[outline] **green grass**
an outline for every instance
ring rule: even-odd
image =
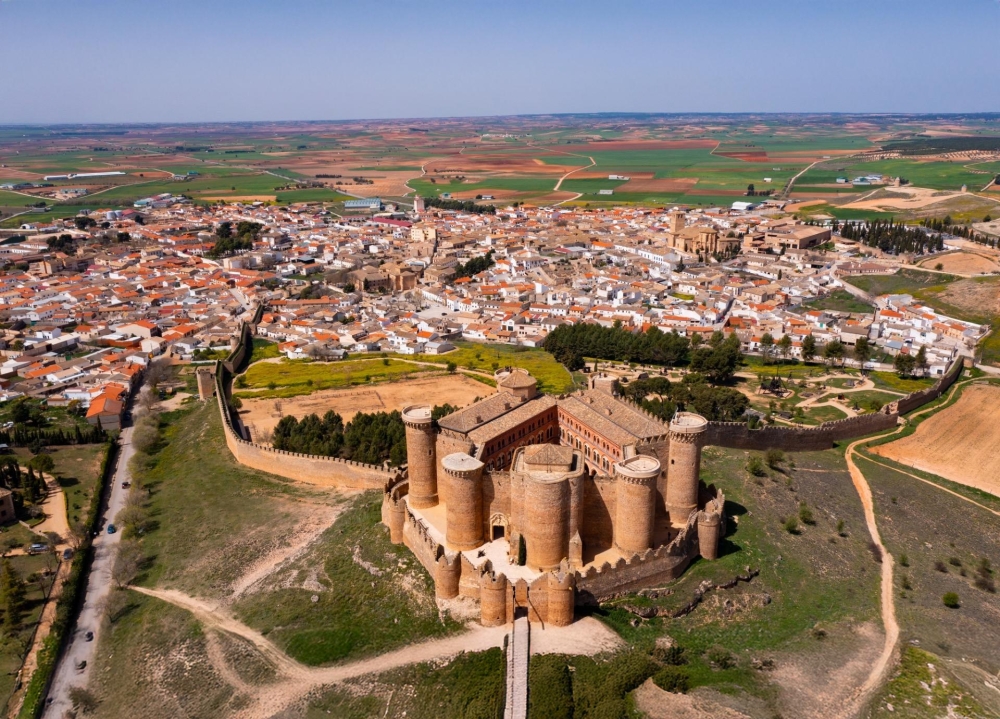
[[[482,652],[461,654],[443,665],[427,663],[410,666],[348,683],[346,688],[332,690],[312,702],[305,715],[306,719],[326,719],[332,716],[341,719],[367,719],[374,717],[398,719],[501,719],[505,690],[503,656],[499,648]]]
[[[265,398],[288,397],[306,394],[319,390],[340,388],[377,382],[392,381],[428,371],[427,367],[388,358],[388,364],[377,358],[369,360],[348,360],[328,363],[305,360],[293,360],[283,359],[277,362],[258,363],[251,365],[244,375],[247,385],[247,390],[239,389],[238,394],[242,397]]]
[[[971,172],[959,162],[924,161],[917,159],[904,158],[871,162],[841,161],[831,160],[809,170],[800,179],[801,184],[828,184],[835,183],[837,177],[846,177],[852,179],[858,176],[872,174],[885,174],[893,177],[900,176],[908,179],[913,186],[932,189],[958,191],[964,183],[971,190],[978,190],[988,182],[989,177]]]
[[[895,558],[896,609],[905,642],[917,641],[922,649],[953,660],[949,666],[958,667],[965,662],[987,668],[997,665],[996,650],[998,635],[995,617],[1000,608],[1000,596],[973,586],[979,561],[986,556],[995,566],[1000,553],[1000,536],[995,532],[996,516],[985,510],[940,490],[932,484],[917,481],[893,469],[860,457],[856,462],[871,486],[877,520],[885,545]],[[991,695],[981,691],[982,681],[978,676],[957,676],[966,689],[983,698]],[[954,591],[960,598],[961,608],[951,610],[942,604],[942,595]],[[936,570],[935,562],[941,562],[945,571]],[[954,557],[959,566],[951,564]]]
[[[909,394],[932,386],[937,380],[931,377],[923,378],[905,378],[893,372],[874,371],[869,373],[869,377],[873,382],[876,388]]]
[[[101,462],[105,451],[105,444],[83,444],[78,445],[48,446],[45,451],[53,458],[55,465],[53,473],[64,492],[66,498],[68,518],[71,526],[77,522],[85,522],[93,493],[99,478]],[[16,448],[16,452],[21,462],[26,463],[32,456],[28,448]]]
[[[380,653],[412,642],[457,631],[461,625],[449,619],[440,620],[434,600],[433,581],[405,546],[390,544],[387,529],[380,524],[381,493],[368,492],[357,499],[294,567],[303,576],[312,569],[322,568],[317,579],[323,590],[277,587],[242,599],[233,608],[241,620],[265,634],[294,658],[308,665],[329,664],[343,659]],[[378,575],[363,566],[361,561],[376,569]]]
[[[842,419],[847,416],[844,412],[833,406],[817,406],[805,409],[804,424],[821,424],[828,421],[832,421]]]
[[[249,364],[265,359],[276,358],[282,356],[278,343],[261,338],[255,337],[252,342],[253,347]]]
[[[970,719],[986,718],[995,715],[987,711],[958,683],[946,664],[938,656],[912,646],[908,646],[903,649],[899,667],[890,681],[882,691],[880,699],[871,716],[878,719],[927,719],[947,715],[961,716]]]
[[[869,409],[870,403],[874,401],[879,403],[883,406],[889,403],[900,399],[899,395],[877,390],[862,390],[864,391],[845,393],[844,395],[846,403],[852,407],[856,404],[865,410]]]
[[[150,489],[149,513],[154,525],[142,541],[147,555],[154,558],[142,582],[147,585],[165,584],[197,596],[215,598],[227,595],[229,585],[253,563],[269,552],[293,530],[297,521],[296,502],[310,497],[309,488],[242,466],[235,461],[225,444],[218,409],[214,403],[198,403],[176,412],[160,415],[166,446],[156,455],[154,467],[137,473],[136,479]]]
[[[855,297],[849,293],[843,290],[836,290],[827,296],[805,303],[804,306],[816,310],[826,310],[855,313],[873,313],[875,309],[873,305]]]
[[[237,708],[236,693],[207,659],[208,641],[203,627],[189,612],[154,598],[130,592],[128,610],[114,623],[105,625],[94,660],[89,688],[100,700],[97,711],[91,715],[97,719],[113,719],[136,714],[136,707],[142,707],[141,715],[149,719],[171,719],[178,716],[211,717],[231,715]],[[249,652],[245,649],[242,653],[226,652],[227,657],[234,655],[240,658],[236,672],[247,679],[274,680],[263,668],[252,665]],[[229,645],[228,634],[216,634],[225,645]],[[256,676],[250,671],[238,671],[247,665],[257,672]],[[156,681],[150,681],[155,672]]]
[[[26,583],[25,608],[20,624],[11,636],[0,636],[0,701],[6,701],[15,687],[15,676],[20,669],[25,651],[30,641],[33,628],[40,618],[43,607],[44,594],[50,584],[51,579],[42,577],[39,573],[48,568],[54,570],[58,563],[48,555],[24,555],[10,558],[11,565]],[[36,537],[30,541],[37,541]]]
[[[479,344],[461,341],[456,343],[457,350],[443,355],[413,355],[412,360],[442,364],[453,362],[462,368],[492,373],[494,364],[503,367],[509,366],[523,368],[538,380],[538,391],[550,394],[560,394],[571,391],[574,386],[572,374],[549,353],[541,349],[491,344]]]
[[[931,273],[913,269],[905,268],[894,274],[890,275],[879,275],[849,276],[844,278],[845,281],[873,295],[896,294],[913,294],[921,290],[933,290],[941,288],[960,279],[958,276],[936,273]]]
[[[749,667],[749,657],[788,653],[810,656],[815,668],[831,661],[826,648],[811,635],[817,623],[826,629],[830,641],[853,643],[851,626],[878,621],[879,566],[870,555],[862,508],[841,455],[837,450],[791,454],[796,466],[760,479],[750,478],[744,467],[749,453],[712,447],[703,452],[702,481],[716,484],[725,492],[730,520],[718,561],[696,561],[672,587],[674,593],[654,600],[632,596],[603,604],[595,613],[630,644],[641,649],[651,647],[658,636],[668,635],[684,648],[692,660],[692,685],[711,685],[768,699],[771,690],[761,684],[762,676]],[[632,626],[633,615],[621,606],[626,603],[659,605],[672,610],[685,605],[698,585],[707,579],[719,584],[744,571],[744,567],[760,568],[761,574],[751,582],[721,593],[682,619],[654,619]],[[736,668],[724,672],[710,670],[703,654],[717,644],[736,656]],[[781,526],[784,519],[797,513],[801,502],[812,508],[814,525],[801,525],[798,534],[790,534]],[[729,599],[740,609],[731,617],[720,604]],[[753,601],[765,592],[772,600],[766,606]],[[837,535],[837,522],[844,521],[844,537]]]

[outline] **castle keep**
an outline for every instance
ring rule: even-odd
[[[618,398],[613,378],[592,376],[588,390],[560,398],[538,394],[535,379],[522,369],[498,372],[496,394],[434,422],[429,406],[411,406],[403,410],[408,456],[408,476],[386,485],[382,515],[393,542],[407,545],[435,579],[437,596],[447,599],[461,595],[479,600],[482,620],[485,625],[504,624],[523,611],[533,620],[562,625],[573,621],[575,605],[679,576],[694,556],[716,559],[723,526],[723,496],[699,482],[700,457],[709,424],[697,414],[679,413],[668,425]]]

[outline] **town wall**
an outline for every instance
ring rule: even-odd
[[[900,414],[905,414],[936,399],[948,390],[961,375],[964,367],[963,358],[959,357],[952,364],[944,375],[931,387],[911,394],[889,405],[890,410]]]
[[[237,461],[246,466],[290,479],[318,485],[356,489],[381,489],[391,480],[401,475],[401,470],[343,459],[290,452],[244,440],[238,417],[229,407],[229,402],[234,368],[240,368],[248,360],[253,334],[251,324],[245,323],[240,327],[238,343],[226,360],[217,362],[215,372],[216,395],[227,446]],[[254,315],[259,319],[261,308]]]
[[[857,437],[895,427],[897,423],[897,415],[882,411],[824,423],[815,427],[791,427],[771,425],[752,430],[743,422],[709,422],[705,435],[705,445],[751,450],[780,449],[786,451],[817,451],[831,448],[834,442]]]

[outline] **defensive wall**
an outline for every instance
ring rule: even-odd
[[[223,424],[227,447],[240,464],[283,477],[316,485],[360,489],[383,489],[387,482],[402,476],[402,470],[383,466],[372,465],[344,459],[289,452],[253,442],[245,438],[244,429],[237,413],[232,410],[229,403],[234,372],[240,371],[247,363],[251,354],[254,329],[263,311],[263,306],[259,306],[252,321],[241,325],[236,343],[227,359],[217,362],[215,370],[216,397]]]
[[[705,444],[739,449],[754,450],[779,449],[786,451],[811,451],[828,449],[836,442],[863,436],[895,427],[899,417],[940,397],[960,377],[964,367],[964,358],[960,357],[955,359],[947,371],[933,386],[910,394],[885,406],[880,411],[827,422],[815,427],[793,427],[770,425],[752,430],[743,422],[709,422]]]

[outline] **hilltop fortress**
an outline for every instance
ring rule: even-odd
[[[679,576],[694,557],[716,558],[724,524],[722,494],[699,482],[700,457],[709,424],[699,415],[680,412],[668,425],[617,398],[614,378],[594,376],[587,391],[561,398],[539,395],[534,378],[523,370],[498,372],[498,393],[434,422],[429,406],[409,406],[403,411],[409,462],[407,477],[386,486],[382,513],[393,542],[407,544],[435,579],[437,596],[447,599],[461,595],[479,599],[484,625],[506,623],[523,610],[533,620],[562,625],[572,622],[576,604]]]

